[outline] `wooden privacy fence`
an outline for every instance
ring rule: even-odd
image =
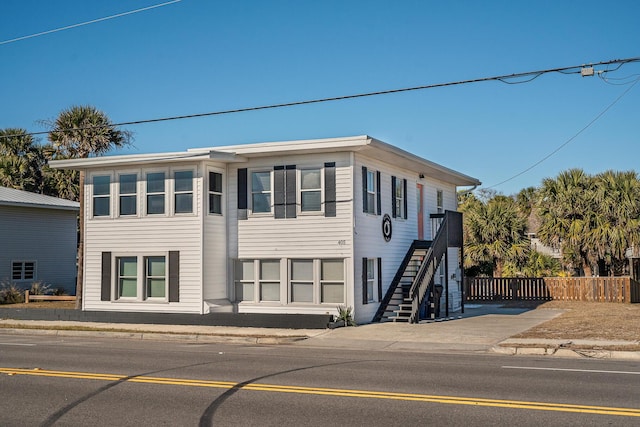
[[[516,300],[531,301],[563,300],[568,301],[586,301],[636,303],[640,303],[640,283],[629,277],[573,277],[563,278],[559,277],[541,278],[506,278],[476,277],[465,279],[465,296],[467,301]]]

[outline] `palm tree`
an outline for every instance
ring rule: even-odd
[[[41,193],[43,189],[43,183],[41,170],[46,161],[42,147],[36,144],[32,136],[28,134],[25,129],[9,129],[0,129],[0,185],[25,191]]]
[[[130,131],[117,129],[111,122],[106,114],[92,106],[73,106],[60,113],[55,121],[44,122],[51,128],[48,138],[55,150],[54,158],[85,158],[104,154],[115,148],[122,147],[131,143],[132,135]],[[83,266],[84,254],[84,222],[85,218],[84,199],[84,170],[79,170],[78,180],[80,211],[78,253],[78,270],[76,290],[76,309],[82,308],[82,301]]]
[[[640,181],[637,174],[633,171],[623,172],[607,171],[595,176],[594,201],[597,221],[593,224],[594,228],[589,236],[589,244],[594,248],[599,258],[616,274],[621,274],[626,265],[626,249],[640,243]]]
[[[538,206],[538,212],[541,222],[538,235],[543,244],[561,248],[565,263],[573,266],[582,268],[586,276],[591,276],[593,272],[593,267],[597,262],[598,256],[591,244],[593,225],[600,221],[594,207],[595,194],[593,178],[580,169],[571,169],[560,173],[556,178],[545,178],[539,191]]]
[[[530,247],[529,243],[525,236],[526,224],[526,217],[520,213],[513,198],[501,195],[495,195],[484,202],[474,197],[468,197],[460,208],[464,215],[464,237],[465,267],[469,267],[483,263],[489,263],[493,266],[494,276],[502,277],[504,266],[507,261],[516,262],[521,262],[527,257]]]

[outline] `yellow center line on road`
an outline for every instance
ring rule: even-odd
[[[5,368],[0,368],[0,374],[15,375],[42,376],[48,377],[110,381],[117,381],[137,383],[230,389],[237,388],[245,390],[271,392],[364,398],[425,402],[433,403],[522,409],[578,413],[611,415],[633,417],[640,417],[640,409],[630,408],[581,405],[557,403],[494,399],[420,394],[344,389],[263,384],[259,383],[249,384],[242,384],[233,382],[142,376],[128,376],[124,375],[35,369]]]

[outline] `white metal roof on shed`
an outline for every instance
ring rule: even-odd
[[[11,206],[18,206],[42,208],[70,210],[79,210],[79,204],[80,203],[59,198],[24,191],[5,187],[0,187],[0,205]]]
[[[62,160],[50,162],[50,166],[55,168],[86,169],[110,166],[206,160],[214,160],[224,162],[244,162],[250,158],[280,155],[286,155],[310,153],[325,153],[351,151],[374,157],[384,156],[385,160],[417,172],[418,174],[443,180],[459,186],[476,186],[481,184],[479,180],[425,159],[394,146],[365,135],[348,137],[276,142],[265,142],[239,145],[189,149],[184,152],[111,156]]]

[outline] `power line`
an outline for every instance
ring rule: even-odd
[[[582,133],[590,127],[618,102],[640,81],[640,76],[620,95],[594,118],[586,125],[566,141],[550,153],[538,161],[522,171],[511,177],[496,184],[483,188],[489,189],[497,187],[514,179],[533,169],[534,168],[551,157],[575,139]]]
[[[183,0],[173,0],[167,2],[146,7],[109,16],[75,24],[46,31],[3,41],[0,41],[0,45],[7,44],[27,39],[58,32],[83,26],[120,17],[140,12],[165,6],[182,1]]]
[[[43,135],[55,132],[59,132],[95,129],[113,126],[113,127],[134,125],[212,116],[290,107],[361,98],[437,88],[491,81],[498,81],[511,84],[525,83],[545,74],[557,72],[564,74],[579,74],[582,68],[615,64],[621,66],[628,63],[640,62],[640,57],[632,57],[634,58],[618,59],[589,64],[570,66],[504,75],[441,83],[403,88],[332,97],[266,105],[210,112],[166,117],[123,122],[100,126],[92,126],[36,132],[32,132],[24,134],[7,135],[3,138],[30,135]],[[533,77],[528,80],[513,82],[505,82],[505,80],[516,79],[525,77]]]

